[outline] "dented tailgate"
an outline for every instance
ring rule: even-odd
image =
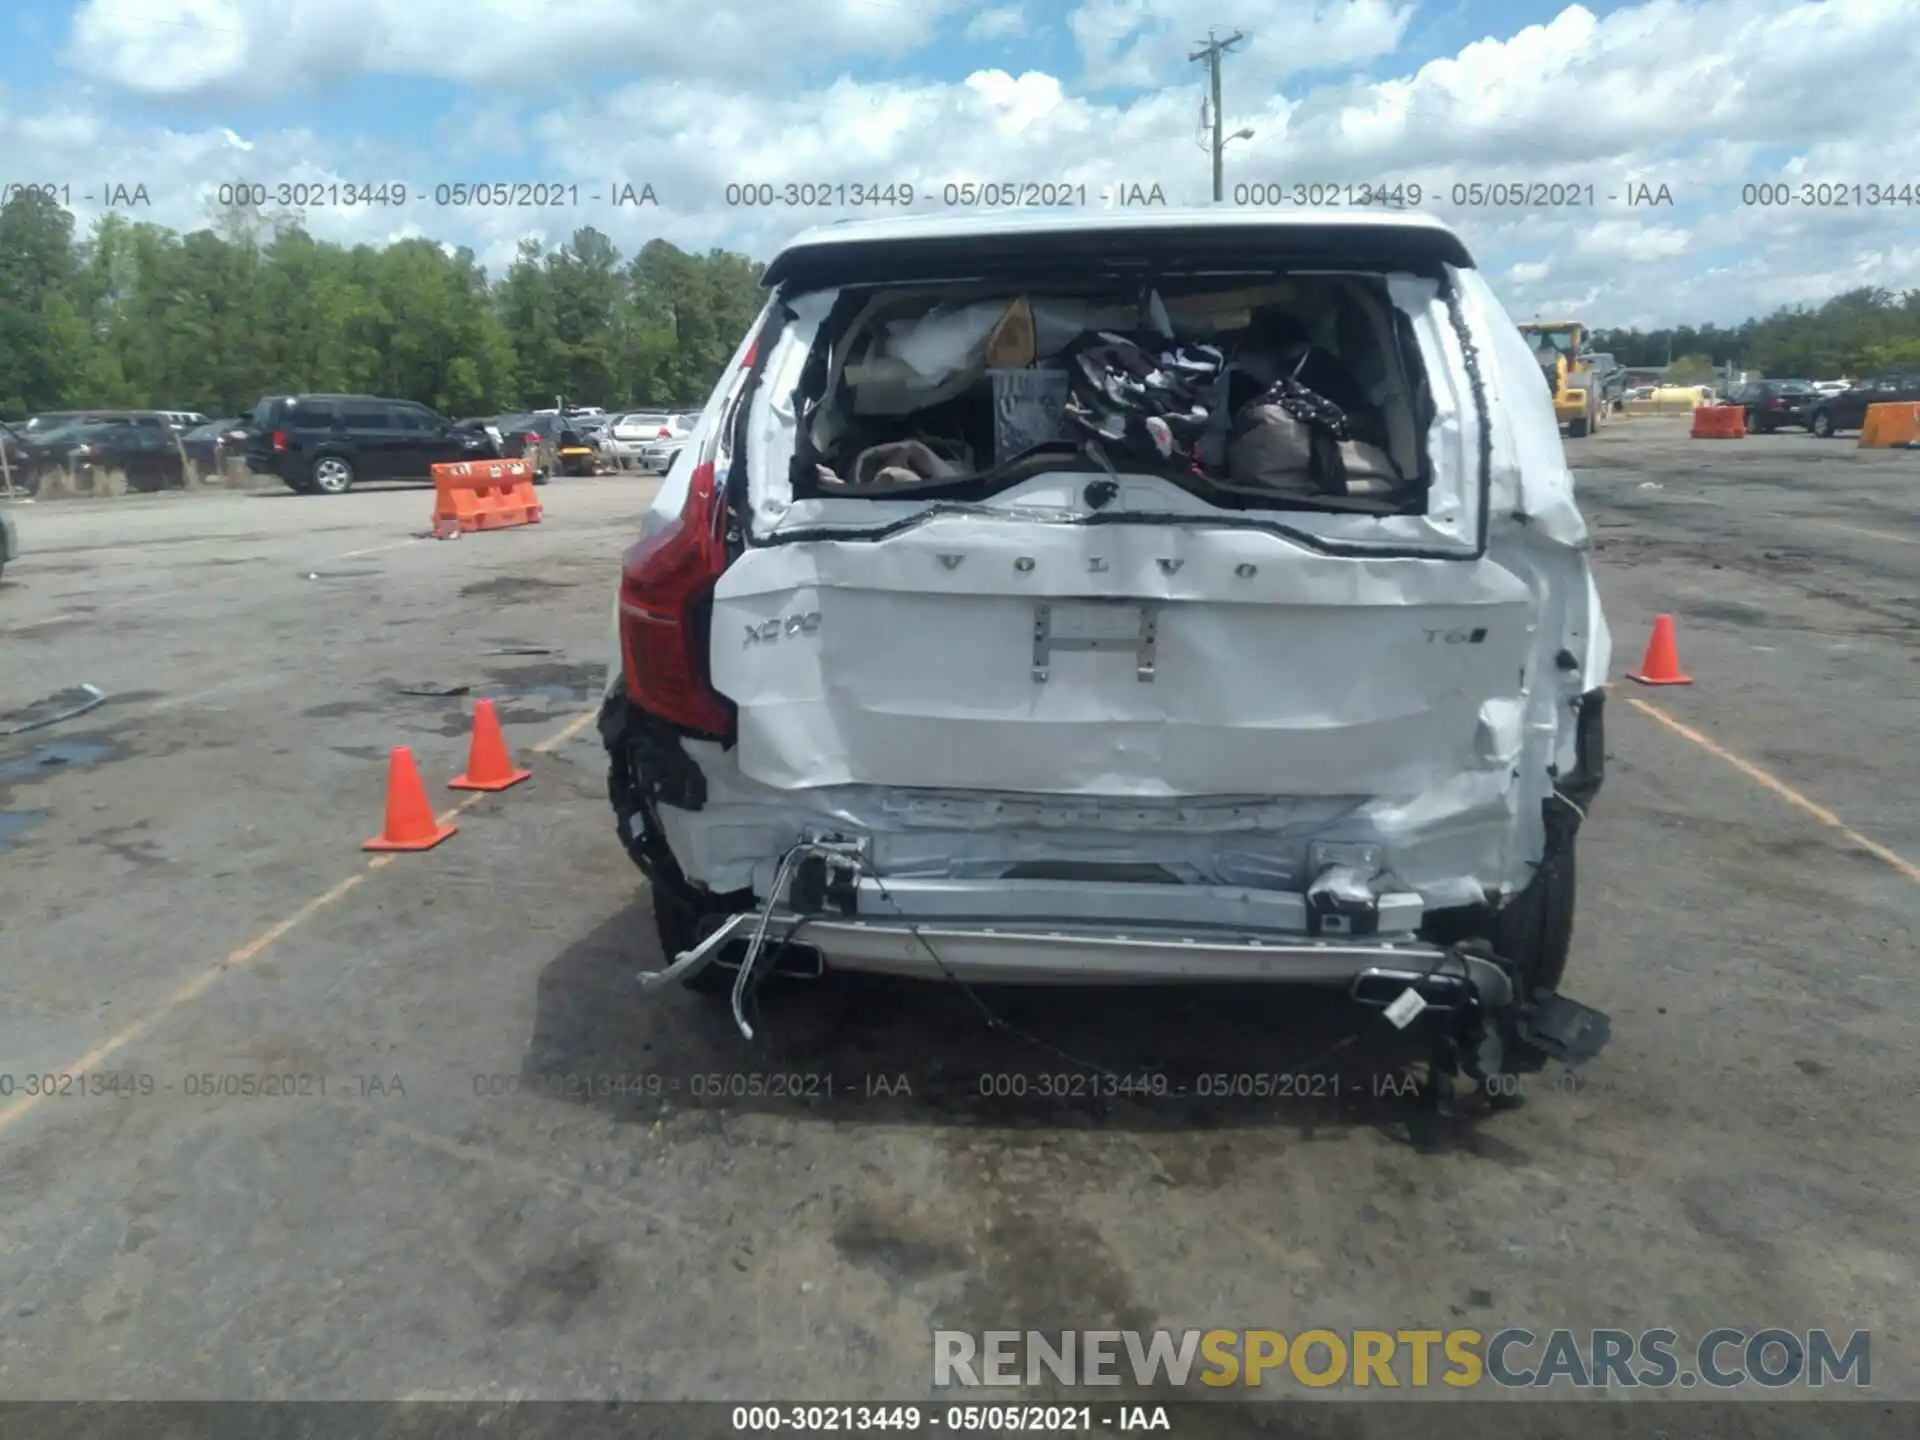
[[[1508,765],[1517,747],[1522,676],[1532,641],[1529,588],[1493,563],[1328,557],[1266,532],[1166,525],[1091,526],[1036,521],[1012,512],[946,517],[883,539],[802,544],[749,551],[723,578],[715,602],[712,656],[714,684],[740,708],[739,763],[743,774],[777,788],[862,784],[1136,796],[1352,793],[1356,768],[1364,769],[1368,793],[1416,793],[1458,771]]]

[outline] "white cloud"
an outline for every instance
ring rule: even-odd
[[[165,95],[277,95],[359,74],[497,84],[526,95],[550,91],[554,75],[606,77],[633,74],[728,76],[740,84],[775,73],[864,57],[898,58],[931,41],[947,13],[968,8],[964,0],[624,0],[83,0],[76,10],[68,62],[82,72],[138,92]]]
[[[1055,75],[1020,67],[933,79],[939,51],[913,52],[958,5],[944,0],[786,0],[778,7],[671,0],[473,0],[390,0],[89,0],[75,24],[76,45],[105,86],[90,99],[53,86],[42,103],[0,102],[0,149],[20,174],[146,182],[155,202],[147,217],[182,228],[206,223],[214,186],[244,175],[265,182],[402,179],[419,192],[406,207],[310,210],[314,233],[353,242],[420,234],[471,245],[490,266],[505,264],[523,233],[555,242],[591,223],[629,250],[657,234],[694,248],[725,244],[764,254],[794,229],[849,212],[820,207],[727,205],[730,182],[912,184],[931,209],[948,179],[1086,184],[1091,200],[1118,185],[1159,185],[1176,204],[1207,198],[1207,161],[1193,130],[1203,72],[1186,55],[1208,26],[1246,29],[1249,41],[1227,61],[1228,120],[1257,132],[1228,150],[1228,184],[1416,182],[1459,229],[1517,313],[1580,305],[1600,324],[1729,319],[1868,283],[1920,287],[1920,207],[1742,206],[1742,183],[1920,182],[1920,96],[1910,82],[1911,0],[1655,0],[1598,17],[1578,6],[1439,58],[1383,66],[1406,32],[1404,5],[1085,0],[1067,18],[1087,74]],[[372,114],[357,135],[266,129],[234,92],[256,74],[276,86],[301,67],[316,73],[492,77],[495,82],[445,113],[430,153],[401,144]],[[474,209],[433,204],[434,183],[522,173],[580,185],[579,205]],[[1453,206],[1453,186],[1536,181],[1593,188],[1594,204],[1547,210]],[[196,94],[205,129],[135,123],[113,91]],[[627,84],[567,96],[546,80],[568,56],[631,70]],[[660,209],[614,209],[603,198],[612,178],[653,183]],[[1628,207],[1629,184],[1670,190],[1675,206]],[[225,26],[231,46],[187,27],[143,23],[170,15]],[[1384,80],[1349,73],[1311,85],[1303,72],[1372,62]],[[999,26],[1005,6],[973,13],[973,26]]]
[[[1028,28],[1028,22],[1021,5],[1009,4],[980,10],[968,22],[963,32],[965,39],[978,42],[1009,39],[1024,34]]]

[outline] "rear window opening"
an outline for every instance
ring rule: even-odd
[[[789,479],[794,498],[980,499],[1038,473],[1063,471],[1160,476],[1222,509],[1424,514],[1432,479],[1426,440],[1435,413],[1431,389],[1409,318],[1393,305],[1384,275],[1322,272],[1035,281],[1024,286],[984,281],[842,290],[817,335],[793,397],[798,433]]]

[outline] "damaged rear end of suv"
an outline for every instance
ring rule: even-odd
[[[1611,649],[1557,427],[1527,346],[1450,228],[1414,214],[1263,217],[1212,210],[1139,215],[936,217],[828,227],[796,238],[766,270],[770,301],[729,365],[625,559],[602,725],[620,839],[648,878],[667,969],[648,977],[730,995],[738,1023],[748,988],[774,969],[880,971],[960,984],[1258,982],[1338,987],[1403,1027],[1416,1018],[1475,1077],[1587,1058],[1606,1041],[1606,1018],[1559,995],[1571,943],[1577,833],[1602,780],[1602,705]]]

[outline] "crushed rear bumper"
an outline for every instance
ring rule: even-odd
[[[1468,979],[1482,1007],[1497,1011],[1513,1001],[1513,987],[1505,970],[1491,961],[1408,937],[1317,938],[1217,933],[1177,933],[1163,929],[826,918],[774,911],[768,918],[767,933],[818,956],[818,967],[979,984],[1277,983],[1342,988],[1363,1000],[1384,992],[1383,1005],[1407,987],[1440,977],[1439,992]],[[738,966],[728,950],[751,936],[761,917],[757,913],[732,916],[698,946],[642,980],[649,985],[682,979],[712,964]]]

